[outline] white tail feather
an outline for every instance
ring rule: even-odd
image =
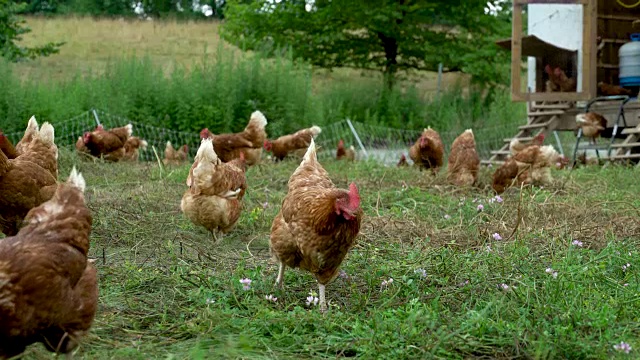
[[[74,166],[71,171],[70,175],[67,181],[70,184],[81,190],[84,193],[86,187],[86,183],[81,173],[78,172],[75,166]]]
[[[36,131],[39,129],[38,124],[34,115],[29,119],[28,123],[27,128],[25,132],[31,132]]]
[[[127,124],[125,127],[127,131],[128,136],[132,136],[133,127],[132,124]]]
[[[315,126],[315,125],[311,127],[310,130],[314,138],[322,132],[322,130],[319,126]]]
[[[142,149],[146,149],[147,145],[148,147],[148,142],[146,140],[142,140],[141,143],[140,148]]]
[[[554,148],[552,145],[545,145],[547,146],[542,146],[540,149],[542,156],[548,160],[552,160],[559,156],[559,154]]]
[[[44,123],[43,123],[38,133],[38,138],[42,141],[47,144],[52,145],[55,143],[55,133],[54,128],[50,123],[46,122]]]
[[[309,161],[312,157],[314,160],[318,158],[316,158],[316,147],[314,139],[312,138],[309,146],[303,158],[302,162]]]
[[[199,147],[196,155],[194,159],[199,161],[206,160],[210,162],[217,162],[218,157],[214,150],[212,140],[208,138],[204,138],[206,139],[202,139],[200,147]]]
[[[520,142],[517,138],[515,138],[511,140],[509,147],[509,148],[512,153],[514,150],[514,148],[518,147],[521,143]]]
[[[254,111],[251,115],[250,119],[250,123],[255,122],[260,128],[264,128],[268,123],[267,119],[266,118],[262,112],[258,111]]]
[[[587,123],[585,114],[579,114],[577,115],[576,116],[576,122],[581,124],[583,123]]]

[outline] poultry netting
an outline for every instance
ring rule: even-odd
[[[319,155],[321,159],[335,156],[335,149],[340,139],[344,140],[346,147],[353,146],[358,160],[370,159],[388,165],[396,164],[402,153],[408,154],[408,149],[419,137],[422,131],[387,127],[363,123],[346,119],[329,125],[322,126],[322,133],[315,139],[320,148]],[[157,161],[156,154],[161,160],[164,156],[165,145],[169,140],[175,148],[187,144],[191,160],[196,153],[200,140],[198,133],[183,132],[132,121],[124,117],[97,110],[91,110],[70,119],[54,123],[56,135],[56,144],[60,147],[72,147],[82,134],[95,128],[99,122],[107,129],[123,126],[130,123],[133,125],[133,135],[140,137],[148,142],[148,147],[140,152],[140,161]],[[489,159],[492,150],[496,150],[504,145],[504,139],[510,137],[515,130],[514,123],[499,126],[474,128],[477,150],[481,159]],[[453,141],[464,129],[440,132],[447,154]],[[6,134],[14,144],[22,137],[23,131]]]

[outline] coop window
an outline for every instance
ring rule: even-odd
[[[596,96],[596,59],[597,5],[595,0],[514,0],[512,36],[510,46],[512,55],[511,66],[511,92],[513,101],[570,101],[587,100]],[[581,51],[571,55],[572,49],[565,49],[556,45],[558,51],[554,54],[553,49],[555,44],[551,44],[548,39],[541,39],[531,35],[523,37],[523,10],[526,5],[540,6],[551,5],[582,5],[582,18]],[[535,58],[536,77],[535,88],[528,89],[522,78],[522,69],[523,55]],[[566,77],[575,81],[575,86],[562,86],[562,90],[550,85],[555,92],[547,92],[544,85],[551,76],[560,76],[560,69]],[[553,12],[549,12],[549,21],[562,22],[562,18],[553,19]]]

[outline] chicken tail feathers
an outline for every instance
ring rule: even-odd
[[[578,114],[575,119],[577,124],[582,124],[587,123],[586,116],[585,114]]]
[[[31,116],[31,117],[28,122],[27,128],[25,131],[26,134],[34,133],[35,132],[39,129],[37,121],[35,117],[36,116]]]
[[[322,132],[322,129],[318,126],[315,125],[311,127],[310,130],[312,134],[312,138],[313,136],[314,138]]]
[[[214,163],[218,160],[218,157],[214,150],[213,144],[211,138],[205,138],[201,140],[201,144],[198,150],[196,155],[195,160],[201,161],[204,159],[209,162]]]
[[[84,193],[86,187],[86,183],[84,178],[81,173],[78,172],[75,166],[74,166],[71,171],[71,172],[67,181],[67,183],[77,188],[83,193]]]
[[[267,119],[261,111],[254,111],[251,115],[250,119],[250,123],[255,122],[258,127],[258,128],[263,129],[268,123]]]
[[[309,159],[317,160],[316,149],[316,145],[314,139],[312,138],[309,146],[307,151],[304,156],[302,162],[307,162],[311,160]]]
[[[132,124],[127,124],[125,127],[128,137],[132,136],[133,128]]]
[[[41,126],[41,127],[38,133],[38,138],[46,144],[49,145],[53,145],[55,140],[55,133],[54,128],[50,123],[46,122]]]

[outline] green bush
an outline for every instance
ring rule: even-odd
[[[225,1],[203,0],[199,1],[191,0],[141,0],[137,1],[125,0],[24,0],[20,2],[26,5],[23,13],[30,14],[42,14],[49,15],[53,14],[84,15],[100,17],[132,17],[137,16],[134,11],[134,3],[140,3],[146,14],[154,18],[183,18],[194,19],[207,17],[199,10],[194,10],[194,4],[199,6],[208,5],[212,8],[211,18],[222,19],[226,3]],[[179,4],[183,11],[179,11]]]
[[[219,50],[217,56],[187,70],[178,65],[167,75],[148,58],[128,58],[112,61],[103,74],[76,77],[68,81],[21,81],[12,71],[12,65],[0,62],[0,128],[6,132],[22,131],[26,120],[33,114],[42,121],[60,122],[93,108],[125,117],[137,122],[184,131],[196,132],[205,127],[217,133],[242,130],[251,112],[258,109],[264,112],[270,122],[269,131],[273,136],[289,133],[312,124],[325,125],[348,118],[364,123],[409,129],[420,129],[429,124],[441,131],[458,130],[468,127],[506,124],[523,118],[522,106],[512,104],[505,93],[498,93],[493,104],[487,105],[481,93],[472,90],[466,96],[461,88],[455,88],[427,102],[415,87],[380,92],[379,80],[364,77],[345,82],[333,82],[312,91],[313,68],[305,64],[297,63],[287,56],[267,60],[258,55],[235,58],[232,53]]]

